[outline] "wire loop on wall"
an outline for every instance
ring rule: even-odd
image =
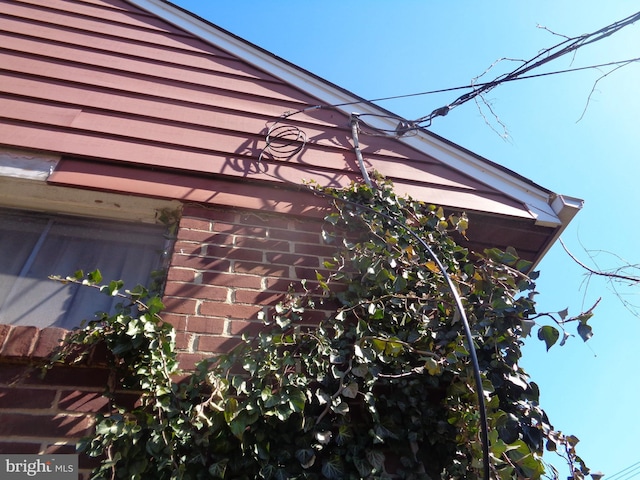
[[[279,160],[286,160],[292,157],[301,151],[306,144],[307,140],[306,133],[293,125],[286,125],[276,123],[269,128],[266,137],[266,146],[261,152],[258,160],[261,161],[267,152],[271,158]]]

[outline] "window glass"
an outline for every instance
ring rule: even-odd
[[[44,214],[5,209],[0,209],[0,323],[43,327],[57,326],[69,329],[79,325],[83,319],[92,319],[96,312],[111,311],[119,299],[108,297],[95,289],[74,285],[65,285],[49,279],[49,275],[71,276],[77,270],[89,272],[99,268],[105,281],[124,279],[126,287],[131,288],[138,284],[149,285],[151,272],[162,267],[163,256],[166,246],[166,229],[162,226]]]

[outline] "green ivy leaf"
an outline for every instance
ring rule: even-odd
[[[383,470],[385,460],[385,456],[383,452],[376,449],[366,450],[366,456],[367,460],[371,465],[375,469],[379,471]]]
[[[585,323],[580,323],[579,325],[578,323],[577,331],[580,336],[583,340],[585,342],[589,340],[593,335],[592,331],[592,327]]]
[[[339,480],[344,478],[344,466],[342,460],[339,455],[334,455],[328,460],[324,461],[321,470],[324,477],[330,480]]]
[[[306,402],[306,397],[303,391],[296,389],[290,392],[289,391],[288,400],[289,404],[294,412],[303,412]]]
[[[532,329],[535,325],[535,321],[526,319],[522,319],[520,323],[521,323],[522,336],[527,338],[530,334]]]
[[[554,327],[548,325],[541,327],[538,331],[538,338],[544,341],[546,345],[547,351],[558,341],[559,337],[559,331]]]
[[[300,449],[296,451],[295,456],[296,458],[304,469],[308,469],[314,465],[316,458],[315,453],[313,449]]]
[[[344,387],[341,393],[344,397],[353,399],[357,396],[359,388],[357,382],[352,382],[345,387]]]
[[[423,359],[425,363],[424,366],[425,368],[429,374],[430,375],[437,375],[441,373],[441,367],[434,358],[430,357],[427,357]]]
[[[155,296],[154,296],[147,301],[147,305],[149,314],[154,315],[155,315],[161,312],[165,308],[164,305],[159,297]]]
[[[214,478],[224,478],[225,476],[227,465],[230,459],[224,459],[211,465],[208,470],[209,474]]]
[[[102,277],[103,279],[101,272],[97,269],[87,274],[87,280],[92,284],[98,284],[102,281]],[[76,274],[83,272],[81,271],[83,270],[79,270]]]
[[[339,400],[338,402],[333,405],[332,404],[331,410],[336,413],[340,415],[346,415],[349,411],[349,407],[347,403],[342,401],[343,400]]]

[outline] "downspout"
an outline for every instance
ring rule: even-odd
[[[362,154],[359,143],[358,132],[358,113],[351,113],[351,128],[354,146],[356,157],[364,180],[368,187],[372,186],[368,173],[365,168]]]

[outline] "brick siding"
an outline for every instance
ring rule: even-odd
[[[177,329],[180,352],[180,363],[183,368],[190,368],[199,360],[230,349],[239,342],[243,334],[254,335],[263,327],[258,318],[259,312],[281,301],[291,284],[296,284],[303,278],[313,281],[326,258],[331,256],[333,249],[321,243],[322,221],[314,218],[305,218],[235,209],[205,208],[194,204],[184,208],[166,285],[164,301],[167,308],[165,316]]]
[[[211,208],[195,205],[185,205],[167,277],[163,301],[166,307],[163,318],[176,327],[180,366],[184,369],[193,368],[198,361],[231,348],[241,340],[243,334],[254,335],[263,327],[257,315],[282,300],[290,285],[297,285],[302,277],[313,284],[324,260],[332,255],[333,249],[323,244],[321,237],[322,220],[236,209]],[[91,431],[94,413],[105,411],[108,405],[103,395],[109,374],[97,352],[88,362],[78,366],[55,367],[42,376],[33,366],[44,359],[67,333],[64,329],[0,325],[0,453],[73,453],[78,440]],[[81,458],[81,470],[86,479],[92,463],[86,458]],[[135,402],[135,396],[123,394],[123,401]],[[321,319],[322,313],[316,312],[310,318]]]

